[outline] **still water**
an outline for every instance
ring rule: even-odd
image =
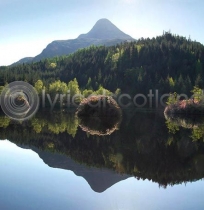
[[[4,210],[55,209],[63,210],[68,209],[115,209],[135,209],[154,210],[171,209],[204,209],[204,183],[202,179],[204,175],[204,121],[197,116],[192,119],[169,118],[165,119],[162,112],[141,112],[129,110],[123,112],[122,119],[108,135],[100,135],[101,124],[90,128],[89,121],[76,119],[74,113],[40,112],[31,120],[22,123],[14,122],[4,116],[0,117],[0,173],[0,209]]]

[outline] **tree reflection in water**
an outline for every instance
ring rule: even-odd
[[[80,123],[79,121],[79,126],[81,127],[83,131],[88,132],[92,135],[109,135],[113,133],[114,131],[119,129],[119,127],[121,120],[122,116],[122,112],[120,108],[116,102],[113,98],[108,96],[99,95],[97,96],[92,96],[88,98],[83,99],[78,108],[76,114],[78,116]]]
[[[71,112],[43,112],[38,112],[31,120],[20,123],[13,122],[4,116],[0,116],[0,139],[8,139],[16,144],[20,144],[34,146],[41,150],[47,150],[55,153],[64,154],[70,157],[74,160],[82,164],[99,168],[104,168],[111,169],[119,173],[134,176],[138,179],[147,179],[157,183],[162,187],[200,179],[204,177],[204,162],[203,121],[196,122],[194,118],[192,122],[182,120],[163,117],[160,112],[138,112],[134,110],[123,110],[123,117],[119,130],[115,130],[111,135],[90,135],[90,132],[85,132],[78,128],[78,123],[82,122],[76,118],[75,111]]]

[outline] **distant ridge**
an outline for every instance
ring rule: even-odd
[[[88,47],[92,45],[98,46],[99,45],[103,45],[108,46],[115,45],[122,42],[126,41],[130,41],[134,40],[132,37],[126,34],[116,27],[112,22],[107,19],[103,18],[103,19],[98,20],[90,31],[86,34],[82,34],[78,36],[79,37],[75,39],[63,40],[58,40],[54,41],[47,45],[47,47],[38,55],[32,58],[31,57],[25,58],[23,58],[16,62],[11,65],[16,65],[24,63],[28,63],[40,61],[42,59],[49,58],[57,56],[67,55],[71,53],[75,52],[79,49]]]

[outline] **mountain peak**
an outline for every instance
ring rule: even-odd
[[[85,38],[102,39],[119,39],[128,40],[132,40],[132,37],[131,37],[123,32],[112,23],[112,22],[105,18],[101,19],[99,19],[95,24],[91,30],[86,34],[82,34],[77,38]]]
[[[46,48],[38,55],[33,58],[24,58],[17,62],[11,65],[16,65],[22,63],[26,63],[35,62],[45,58],[49,58],[57,56],[67,55],[76,51],[81,48],[84,48],[93,45],[97,46],[102,45],[108,46],[115,45],[122,42],[127,41],[133,41],[134,39],[130,36],[126,34],[116,27],[112,22],[105,18],[98,20],[90,31],[86,34],[81,34],[78,38],[74,39],[66,40],[61,40],[53,41],[52,43],[48,44]]]
[[[113,25],[111,26],[116,27],[111,21],[105,18],[101,18],[103,19],[99,19],[95,24],[93,27],[93,28],[97,26],[103,27],[101,26]]]

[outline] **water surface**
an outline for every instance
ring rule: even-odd
[[[28,122],[20,123],[13,122],[1,115],[1,127],[0,138],[6,140],[0,140],[0,209],[110,209],[179,209],[203,209],[204,183],[202,179],[204,175],[204,146],[202,133],[197,134],[202,127],[202,121],[181,123],[177,120],[165,119],[160,112],[124,112],[119,129],[106,136],[98,136],[84,131],[77,125],[81,122],[70,113],[56,113],[51,116],[47,113],[40,113]]]

